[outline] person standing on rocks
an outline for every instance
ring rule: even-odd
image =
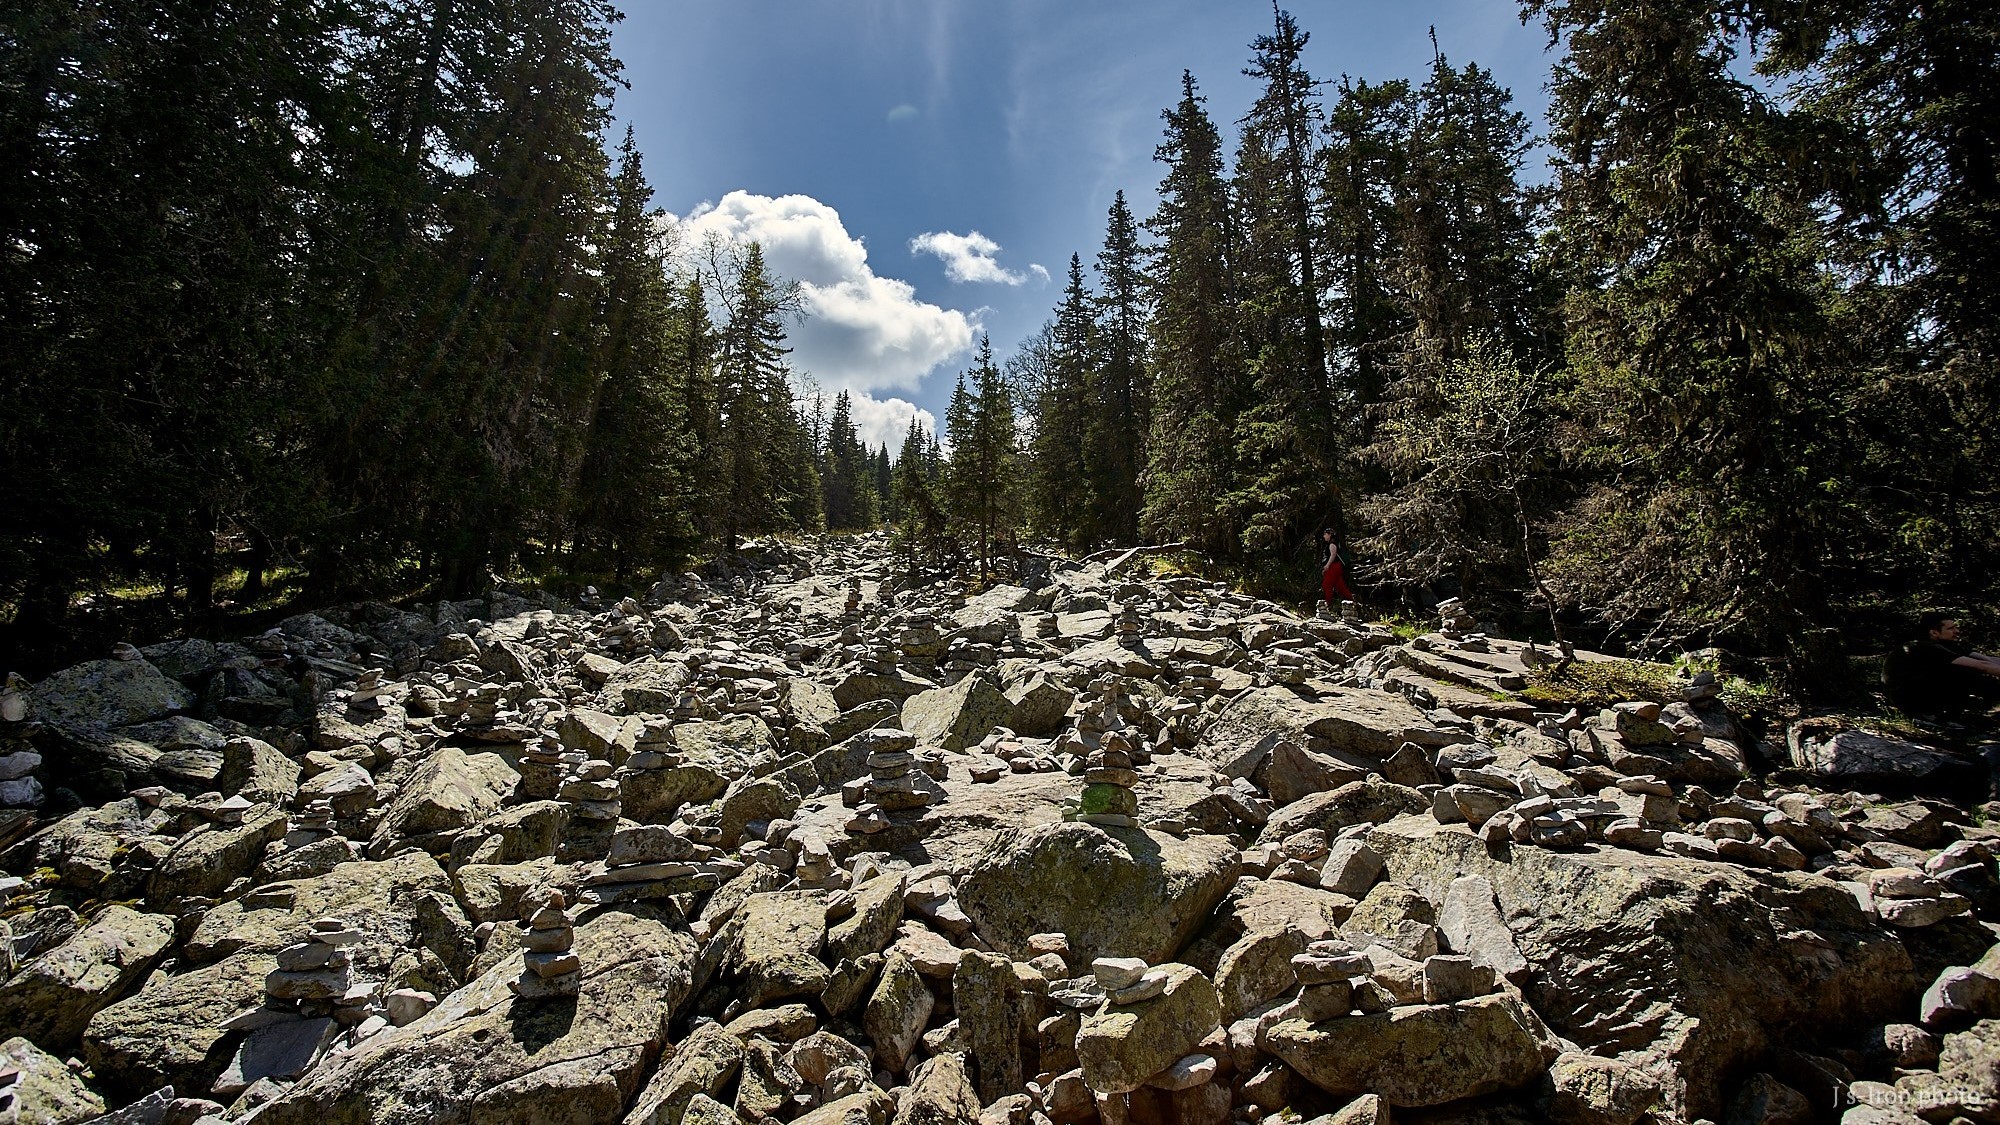
[[[1336,593],[1339,600],[1359,601],[1345,580],[1345,568],[1335,537],[1335,529],[1328,527],[1321,531],[1321,542],[1324,552],[1321,581],[1322,596],[1329,606],[1337,605]]]

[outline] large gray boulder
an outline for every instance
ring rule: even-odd
[[[1155,963],[1173,960],[1235,882],[1239,867],[1238,852],[1223,839],[1204,835],[1180,839],[1139,829],[1107,829],[1082,822],[1002,831],[979,853],[958,888],[958,903],[985,941],[1019,960],[1029,959],[1029,937],[1056,930],[1068,934],[1073,953],[1085,963],[1099,956],[1138,956]]]
[[[422,847],[476,824],[496,813],[515,788],[520,776],[496,753],[467,754],[458,748],[448,746],[436,751],[415,770],[389,805],[370,845],[376,855],[406,842]]]
[[[337,915],[365,936],[350,952],[358,979],[385,979],[397,962],[415,953],[451,963],[456,957],[451,944],[469,937],[470,929],[452,898],[449,878],[429,855],[414,851],[383,862],[345,862],[324,875],[269,887],[209,911],[182,948],[179,971],[152,974],[138,992],[98,1012],[84,1032],[83,1056],[110,1088],[130,1098],[169,1083],[188,1090],[205,1090],[229,1060],[233,1043],[220,1023],[262,1002],[266,974],[276,967],[275,951],[303,939],[314,919]]]
[[[82,663],[55,672],[35,686],[31,694],[35,715],[48,723],[68,726],[114,728],[149,722],[191,708],[197,699],[194,693],[144,660],[101,659]]]
[[[1723,1076],[1738,1073],[1775,1046],[1907,1017],[1920,991],[1908,951],[1893,933],[1863,913],[1851,893],[1824,878],[1616,849],[1555,850],[1524,846],[1491,850],[1462,825],[1440,825],[1427,816],[1404,816],[1370,829],[1366,841],[1386,859],[1390,881],[1415,889],[1433,902],[1449,901],[1454,881],[1473,874],[1485,878],[1529,968],[1525,993],[1537,1013],[1565,1038],[1592,1052],[1634,1063],[1661,1083],[1662,1104],[1685,1117],[1720,1117],[1726,1104]]]
[[[115,904],[66,941],[24,965],[0,989],[0,1027],[25,1037],[47,1050],[65,1052],[72,1048],[91,1018],[122,995],[148,971],[173,941],[173,920],[165,915],[141,913]]]
[[[1852,789],[1933,787],[1976,776],[1979,764],[1950,751],[1877,732],[1858,729],[1831,731],[1809,723],[1798,723],[1787,731],[1787,748],[1793,766],[1817,776],[1827,787]]]
[[[1014,712],[1014,702],[983,673],[974,673],[947,687],[937,688],[917,694],[902,705],[902,724],[924,744],[939,745],[948,750],[958,751],[977,744],[997,727],[1006,724]]]
[[[1371,689],[1343,688],[1310,699],[1285,687],[1275,686],[1250,691],[1231,702],[1204,732],[1196,751],[1232,776],[1247,776],[1278,742],[1288,740],[1313,752],[1340,752],[1378,761],[1391,755],[1406,742],[1438,747],[1464,738],[1438,728],[1403,696]]]
[[[507,987],[523,970],[518,956],[504,961],[409,1025],[380,1033],[320,1067],[260,1112],[258,1125],[417,1125],[422,1122],[497,1125],[590,1125],[618,1119],[665,1043],[666,1030],[691,985],[687,967],[696,957],[692,939],[644,911],[613,909],[577,927],[574,945],[584,974],[577,998],[521,1001]]]
[[[1083,1020],[1075,1048],[1087,1084],[1099,1093],[1124,1093],[1135,1089],[1189,1053],[1219,1026],[1221,1012],[1214,986],[1192,966],[1171,963],[1159,967],[1168,975],[1164,991],[1154,998],[1129,1005],[1106,1005]]]
[[[60,1058],[42,1050],[26,1038],[17,1036],[0,1043],[0,1065],[11,1066],[19,1072],[18,1082],[11,1090],[15,1115],[7,1119],[13,1125],[72,1125],[101,1116],[106,1108],[103,1098],[88,1088],[80,1077]]]
[[[261,859],[267,845],[285,836],[288,820],[281,811],[270,805],[253,806],[240,824],[209,826],[195,829],[176,843],[154,870],[147,884],[149,897],[166,904],[185,896],[216,898],[237,879],[247,876]]]
[[[980,1118],[981,1103],[968,1078],[966,1055],[952,1051],[927,1060],[916,1069],[893,1117],[893,1125],[971,1125]]]
[[[733,780],[746,775],[759,776],[769,773],[782,758],[780,748],[766,722],[755,716],[734,716],[726,719],[678,724],[675,729],[681,764],[672,769],[623,775],[620,798],[624,817],[644,823],[668,822],[683,804],[704,803],[724,794]]]
[[[1519,997],[1502,993],[1451,1004],[1401,1006],[1373,1015],[1348,1016],[1313,1024],[1298,1018],[1279,1022],[1267,1031],[1268,1047],[1281,1061],[1330,1095],[1348,1098],[1372,1092],[1394,1107],[1425,1107],[1524,1086],[1540,1077],[1561,1050],[1554,1035]]]

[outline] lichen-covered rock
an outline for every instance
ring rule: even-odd
[[[382,979],[396,958],[422,946],[450,965],[457,956],[440,941],[447,936],[432,924],[439,909],[448,910],[459,927],[465,924],[450,896],[450,882],[436,862],[424,853],[408,853],[387,861],[344,863],[325,875],[265,889],[247,899],[225,903],[208,912],[182,949],[179,971],[152,974],[137,993],[97,1013],[83,1033],[83,1054],[107,1086],[129,1098],[167,1084],[204,1091],[228,1062],[232,1041],[220,1023],[263,1002],[265,976],[276,967],[275,951],[303,939],[313,919],[338,916],[365,936],[349,950],[360,978]]]
[[[609,706],[626,714],[663,713],[672,711],[679,692],[689,682],[689,671],[685,663],[671,660],[663,661],[648,659],[626,664],[609,675],[604,684],[602,693]]]
[[[223,758],[218,784],[224,793],[238,795],[252,801],[282,806],[291,801],[299,790],[301,767],[268,743],[256,738],[236,737],[227,740],[223,747]]]
[[[882,951],[888,947],[903,916],[907,876],[897,873],[878,875],[853,890],[853,914],[831,926],[827,934],[828,959],[837,963],[842,960],[855,959]]]
[[[25,1038],[17,1036],[0,1043],[0,1063],[15,1068],[20,1074],[12,1092],[15,1115],[9,1119],[14,1125],[73,1125],[102,1115],[106,1108],[103,1098],[88,1088],[80,1077],[59,1058],[44,1051]]]
[[[381,854],[402,842],[424,846],[437,837],[475,825],[495,813],[513,793],[520,776],[498,755],[489,753],[466,754],[458,748],[448,746],[438,750],[425,760],[403,785],[385,813],[371,843],[371,854]]]
[[[1181,964],[1161,965],[1167,976],[1164,992],[1152,999],[1125,1006],[1107,1005],[1084,1019],[1075,1046],[1086,1083],[1101,1094],[1132,1091],[1195,1049],[1220,1024],[1221,1008],[1213,985],[1192,966]]]
[[[61,944],[24,964],[0,990],[0,1027],[25,1037],[47,1050],[69,1051],[93,1016],[116,1000],[146,974],[173,941],[173,919],[113,905]]]
[[[980,1119],[981,1103],[968,1078],[966,1056],[952,1051],[927,1060],[916,1069],[893,1118],[893,1125],[970,1125]]]
[[[675,768],[625,775],[620,794],[624,817],[643,823],[666,823],[684,804],[708,802],[723,794],[735,778],[766,774],[781,758],[780,749],[768,726],[757,716],[736,716],[716,721],[681,723],[674,729],[681,763]]]
[[[864,1011],[862,1022],[884,1068],[893,1073],[902,1072],[914,1047],[921,1038],[934,1007],[934,998],[911,960],[900,952],[891,951],[885,960],[875,990]]]
[[[1014,712],[1014,704],[999,687],[984,674],[974,673],[949,686],[921,692],[903,703],[902,724],[924,744],[938,745],[956,752],[976,744],[995,728],[1008,722]]]
[[[1099,956],[1137,956],[1156,963],[1171,960],[1203,924],[1237,878],[1238,852],[1223,839],[1197,836],[1181,839],[1137,829],[1106,829],[1078,822],[1001,832],[974,861],[958,888],[959,906],[993,947],[1018,959],[1027,960],[1030,937],[1055,930],[1069,935],[1072,952],[1085,963]]]
[[[1514,996],[1502,993],[1451,1004],[1402,1006],[1378,1014],[1347,1016],[1315,1024],[1294,1018],[1274,1024],[1267,1033],[1268,1049],[1288,1066],[1332,1096],[1351,1097],[1372,1091],[1394,1107],[1425,1107],[1524,1086],[1538,1078],[1560,1051],[1553,1035],[1531,1009]]]
[[[420,1122],[515,1125],[589,1125],[617,1119],[640,1086],[645,1070],[660,1054],[673,1011],[687,996],[694,945],[688,937],[642,909],[613,909],[577,926],[574,949],[583,966],[579,995],[551,1000],[521,1000],[508,987],[522,972],[518,957],[497,966],[411,1024],[379,1033],[348,1053],[323,1064],[259,1113],[259,1125],[415,1125]]]
[[[288,824],[286,816],[274,806],[262,805],[252,808],[240,825],[199,828],[182,838],[154,869],[147,888],[150,898],[167,904],[183,896],[215,898],[235,880],[249,874],[263,855],[266,846],[284,836]]]
[[[719,1025],[711,1023],[695,1028],[676,1048],[671,1059],[662,1064],[647,1083],[630,1112],[623,1119],[624,1125],[681,1125],[688,1108],[696,1097],[719,1098],[737,1073],[746,1052],[742,1041]]]
[[[1461,825],[1440,825],[1427,816],[1408,816],[1369,829],[1368,842],[1385,857],[1391,879],[1439,902],[1461,876],[1480,875],[1491,885],[1520,952],[1533,970],[1525,991],[1536,1012],[1565,1038],[1593,1052],[1635,1063],[1662,1081],[1662,1105],[1686,1117],[1719,1117],[1725,1105],[1724,1079],[1794,1033],[1822,1038],[1843,1027],[1859,1030],[1914,1011],[1918,987],[1904,943],[1861,911],[1852,895],[1824,878],[1615,849],[1565,851],[1519,846],[1495,852]]]
[[[747,1008],[761,1008],[790,998],[818,996],[828,984],[831,970],[818,957],[825,933],[825,895],[814,891],[782,891],[749,895],[731,921],[726,970],[739,981],[740,997]]]
[[[81,663],[51,674],[32,689],[33,714],[44,721],[65,726],[115,728],[153,721],[194,706],[196,695],[145,660],[100,659]]]
[[[1558,1057],[1549,1069],[1551,1092],[1546,1112],[1553,1125],[1632,1125],[1658,1101],[1660,1093],[1657,1081],[1637,1068],[1617,1060],[1568,1051]]]

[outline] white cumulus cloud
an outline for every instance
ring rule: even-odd
[[[1008,270],[999,264],[995,256],[1001,249],[998,243],[976,231],[962,235],[950,232],[929,232],[912,239],[910,247],[912,253],[927,253],[936,256],[945,264],[947,277],[952,281],[998,283],[1014,286],[1022,285],[1027,277],[1020,272]]]
[[[768,267],[778,276],[799,283],[804,320],[788,327],[792,366],[811,375],[828,391],[915,390],[933,369],[970,349],[978,326],[969,314],[918,300],[910,283],[875,274],[862,241],[848,232],[835,208],[804,194],[771,197],[733,190],[715,204],[704,204],[679,221],[683,247],[698,248],[711,234],[738,245],[760,243]],[[900,444],[900,430],[891,444],[892,450]]]
[[[864,393],[850,392],[850,404],[858,437],[872,450],[886,444],[892,461],[899,455],[914,415],[921,430],[936,434],[936,419],[932,412],[901,398],[890,398],[879,401]]]

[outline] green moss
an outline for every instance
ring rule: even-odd
[[[1085,787],[1081,796],[1080,811],[1086,814],[1103,814],[1109,812],[1121,812],[1125,810],[1113,807],[1124,792],[1120,788],[1107,784],[1093,784]]]
[[[1631,700],[1650,700],[1664,703],[1679,700],[1682,683],[1669,665],[1641,661],[1613,660],[1572,663],[1560,677],[1552,675],[1552,666],[1531,670],[1522,697],[1532,703],[1547,706],[1574,706],[1591,709]]]

